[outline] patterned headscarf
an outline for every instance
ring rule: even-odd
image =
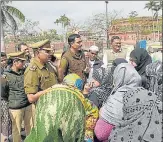
[[[111,93],[106,102],[101,109],[101,118],[105,120],[105,121],[114,125],[117,126],[122,124],[123,110],[122,112],[123,104],[123,96],[125,93],[127,91],[135,87],[137,87],[141,86],[141,78],[137,71],[135,69],[131,64],[126,63],[122,63],[118,65],[114,71],[113,78],[114,83],[114,87]]]
[[[162,88],[163,83],[162,72],[163,74],[162,66],[162,62],[158,61],[154,62],[150,64],[146,67],[146,74],[148,82],[148,87],[147,89],[157,94],[158,98],[163,101],[162,95],[163,87]]]
[[[114,81],[114,85],[113,94],[116,91],[126,91],[128,87],[129,88],[141,86],[141,77],[132,65],[128,63],[120,63],[122,64],[118,65],[114,71],[113,77]]]
[[[64,77],[63,82],[63,84],[65,84],[73,86],[79,89],[80,90],[84,89],[83,88],[83,81],[77,74],[71,73],[73,74],[68,74],[68,75]]]
[[[104,102],[106,101],[112,90],[113,86],[113,77],[111,73],[111,69],[109,68],[101,68],[103,67],[100,68],[95,70],[93,73],[92,77],[100,83],[100,86],[95,88],[92,88],[90,91],[89,95],[96,95],[99,100],[100,104],[99,108],[100,107],[101,107],[103,103]]]
[[[112,130],[111,134],[109,137],[109,142],[161,142],[162,134],[161,126],[162,120],[162,116],[159,111],[158,106],[157,98],[155,94],[141,87],[137,87],[127,91],[124,95],[123,100],[124,107],[123,108],[123,114],[124,116],[121,125],[116,127]]]

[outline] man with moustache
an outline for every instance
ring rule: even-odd
[[[61,61],[59,67],[58,74],[59,72],[59,82],[62,82],[64,77],[65,76],[70,73],[75,73],[81,77],[84,82],[86,82],[86,77],[85,73],[86,63],[85,56],[81,48],[82,46],[82,42],[81,38],[79,34],[73,34],[68,37],[68,43],[70,47],[63,55],[61,59]]]
[[[103,60],[104,66],[106,66],[110,64],[111,65],[113,61],[117,58],[122,58],[126,59],[127,53],[127,51],[126,50],[121,48],[121,41],[120,37],[116,36],[113,36],[111,39],[111,47],[113,48],[104,52]]]
[[[29,64],[32,57],[31,53],[30,55],[29,47],[26,43],[22,42],[23,43],[18,44],[17,48],[16,46],[17,50],[17,51],[24,52],[25,53],[24,57],[25,56],[24,58],[26,59],[25,64],[24,68],[25,67],[26,69]]]
[[[34,52],[34,57],[31,61],[24,74],[24,86],[25,92],[27,95],[28,99],[30,103],[35,103],[39,98],[42,93],[42,91],[52,86],[57,83],[57,80],[54,69],[48,64],[49,58],[53,50],[50,47],[50,42],[47,38],[47,40],[42,41],[32,44],[31,46]]]

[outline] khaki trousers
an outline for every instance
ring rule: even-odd
[[[9,109],[10,116],[12,121],[12,128],[13,142],[21,142],[21,130],[23,119],[24,121],[24,125],[26,133],[26,136],[29,135],[30,132],[32,127],[33,127],[33,118],[32,109],[32,105],[30,105],[26,107],[21,109]]]

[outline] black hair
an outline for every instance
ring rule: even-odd
[[[7,56],[5,52],[1,52],[1,57],[7,57]]]
[[[7,65],[10,66],[12,66],[14,61],[16,62],[20,60],[21,59],[15,58],[9,58],[7,61]]]
[[[27,46],[27,44],[23,42],[21,43],[16,46],[16,50],[19,51],[21,51],[21,47],[22,45]]]
[[[118,36],[114,36],[111,38],[111,42],[112,44],[114,40],[119,39],[121,38]]]
[[[54,55],[50,55],[51,57],[51,61],[54,62],[56,61],[56,57]]]
[[[68,39],[68,43],[70,46],[71,48],[71,44],[74,43],[75,39],[76,38],[80,38],[80,35],[78,34],[73,34],[69,36]]]
[[[63,51],[61,55],[61,59],[63,56],[66,52],[67,51]]]

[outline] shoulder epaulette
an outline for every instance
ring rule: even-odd
[[[31,71],[34,71],[38,68],[36,66],[32,66],[29,68]]]

